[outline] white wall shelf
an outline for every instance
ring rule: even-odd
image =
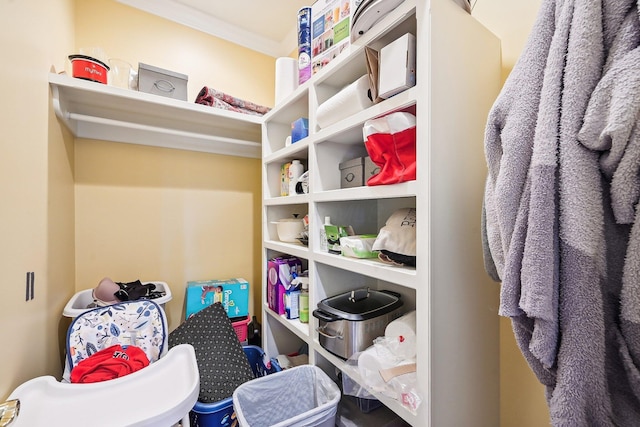
[[[218,109],[208,106],[96,83],[58,74],[50,73],[49,79],[56,116],[68,127],[75,137],[152,146],[253,158],[261,158],[261,129],[262,117]]]

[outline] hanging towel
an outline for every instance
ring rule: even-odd
[[[621,67],[618,61],[637,45],[638,16],[636,0],[543,0],[535,25],[522,54],[490,112],[485,137],[485,151],[488,167],[482,222],[486,270],[493,278],[502,282],[500,314],[511,318],[516,340],[528,363],[541,382],[546,385],[551,421],[554,426],[633,426],[640,418],[640,376],[632,362],[634,357],[618,320],[620,307],[623,261],[619,260],[626,249],[629,225],[615,223],[612,207],[607,175],[601,172],[601,153],[588,147],[588,131],[581,128],[592,106],[597,104],[595,96],[609,73]],[[640,337],[640,327],[626,335]]]

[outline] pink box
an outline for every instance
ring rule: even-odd
[[[285,315],[285,307],[284,296],[293,278],[293,273],[299,275],[302,271],[302,262],[296,257],[278,257],[268,261],[267,284],[267,300],[269,308],[280,315]]]

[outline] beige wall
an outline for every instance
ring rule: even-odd
[[[243,276],[256,286],[260,280],[260,160],[96,141],[75,140],[53,115],[47,73],[67,69],[66,56],[80,48],[99,46],[112,57],[123,58],[136,66],[138,61],[189,74],[189,101],[206,84],[233,95],[265,105],[273,104],[274,59],[108,0],[34,0],[30,2],[0,2],[0,38],[5,66],[0,69],[2,149],[0,160],[0,195],[2,199],[0,266],[3,296],[0,300],[0,336],[5,344],[0,365],[0,399],[5,399],[17,385],[38,375],[61,375],[64,334],[70,320],[61,316],[63,307],[77,290],[91,288],[106,274],[117,280],[162,280],[171,284],[174,297],[167,305],[171,328],[181,321],[184,287],[186,280]],[[35,299],[25,302],[26,272],[36,272]],[[259,293],[255,293],[252,305],[259,305]]]
[[[500,349],[501,427],[541,427],[550,425],[548,410],[546,404],[543,386],[539,383],[529,368],[516,344],[509,319],[500,318]],[[507,78],[522,50],[527,39],[541,3],[541,0],[477,0],[472,14],[502,40],[503,80]]]
[[[73,45],[73,2],[69,0],[33,0],[28,2],[0,1],[0,44],[3,54],[3,65],[0,69],[0,127],[2,131],[0,163],[0,237],[0,290],[0,339],[3,343],[0,367],[0,402],[18,385],[35,376],[48,374],[59,375],[61,370],[61,340],[66,327],[60,314],[65,303],[73,294],[74,231],[73,190],[73,141],[69,134],[61,130],[52,112],[48,78],[49,68],[64,66],[63,56]],[[26,272],[35,272],[35,299],[25,302]]]
[[[136,69],[139,62],[149,64],[188,75],[188,100],[193,103],[199,90],[204,86],[209,86],[238,97],[268,106],[273,105],[274,99],[275,59],[240,46],[152,15],[134,8],[122,5],[115,0],[76,0],[76,45],[78,49],[84,48],[101,47],[108,57],[126,60]]]
[[[219,278],[244,277],[254,289],[252,307],[259,307],[261,275],[261,230],[260,226],[261,186],[260,160],[99,141],[77,140],[75,153],[76,171],[76,288],[80,290],[94,287],[102,277],[108,276],[117,281],[164,281],[170,285],[173,297],[166,307],[171,330],[183,319],[184,290],[187,281]],[[189,102],[193,102],[199,90],[206,85],[263,105],[273,105],[275,59],[109,0],[76,0],[76,48],[101,47],[109,57],[124,59],[137,68],[138,61],[188,75]]]

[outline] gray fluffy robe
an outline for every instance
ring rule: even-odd
[[[640,195],[640,24],[637,0],[543,0],[534,28],[522,54],[490,112],[485,137],[485,151],[488,169],[482,220],[486,271],[501,284],[500,315],[510,317],[519,347],[538,378],[546,387],[551,420],[553,426],[640,426],[640,227],[638,202]]]

